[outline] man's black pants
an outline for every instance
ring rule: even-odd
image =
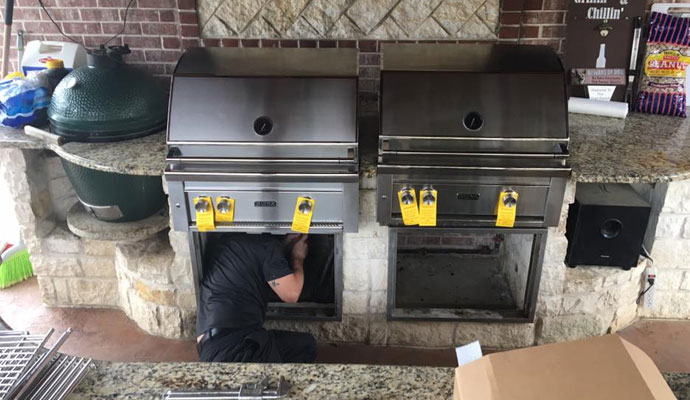
[[[223,335],[214,337],[206,341],[200,348],[199,355],[201,361],[212,362],[244,362],[267,363],[306,363],[313,362],[316,356],[316,341],[311,334],[305,333],[262,329],[239,338],[235,335]]]

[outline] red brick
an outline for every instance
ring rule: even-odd
[[[137,5],[138,3],[138,8],[147,8],[166,9],[170,9],[178,7],[175,0],[138,0]]]
[[[543,0],[543,9],[546,10],[567,10],[568,6],[567,5],[567,1],[565,0]]]
[[[562,24],[564,19],[564,12],[556,11],[558,12],[548,11],[526,11],[523,15],[523,24]]]
[[[103,7],[105,7],[126,8],[130,0],[98,0],[98,6]]]
[[[280,43],[281,48],[297,48],[298,46],[298,41],[296,40],[281,40]]]
[[[369,40],[360,40],[358,43],[359,48],[360,52],[374,52],[378,51],[378,46],[377,41]]]
[[[339,40],[338,43],[338,47],[341,48],[356,48],[357,46],[357,42],[354,40]]]
[[[163,64],[145,63],[129,63],[130,65],[144,70],[152,74],[161,74],[165,73],[165,68]]]
[[[239,40],[237,39],[222,39],[221,42],[222,47],[229,47],[234,48],[239,47]]]
[[[502,9],[504,11],[520,11],[522,6],[522,1],[524,0],[503,0],[503,4]]]
[[[195,47],[199,47],[199,39],[182,39],[182,45],[183,49],[186,49]]]
[[[15,0],[15,7],[36,7],[39,3],[35,0]],[[48,8],[53,7],[55,7],[57,4],[56,0],[43,0],[43,4]]]
[[[280,43],[278,40],[268,39],[262,39],[261,42],[261,47],[266,48],[276,48],[280,47]]]
[[[521,13],[519,12],[502,12],[500,16],[500,23],[503,25],[519,25],[520,23],[520,17]]]
[[[313,48],[317,47],[317,41],[313,40],[299,40],[299,47],[302,48]]]
[[[143,34],[148,35],[177,35],[178,33],[177,25],[170,23],[142,23],[141,26]],[[185,36],[192,36],[190,35],[182,35]]]
[[[162,40],[164,49],[177,49],[181,48],[181,42],[179,38],[177,37],[163,37]]]
[[[145,9],[130,9],[127,14],[127,21],[150,22],[160,22],[159,14],[157,10]],[[119,11],[121,17],[124,17],[125,12],[124,8]]]
[[[204,47],[220,47],[221,45],[221,40],[219,39],[203,39],[203,43]]]
[[[364,67],[360,67],[359,70],[359,75],[360,79],[380,79],[380,67],[376,66],[377,67],[366,66]]]
[[[123,39],[124,43],[130,44],[130,47],[142,49],[147,48],[149,49],[154,48],[161,48],[161,41],[160,37],[133,36],[124,36]]]
[[[58,9],[60,8],[47,9],[50,15],[55,21],[77,21],[81,20],[80,14],[78,9],[70,8]],[[35,20],[43,19],[45,21],[49,21],[48,15],[42,9],[35,9],[26,8],[22,9],[15,9],[14,14],[14,19]]]
[[[110,40],[109,45],[122,45],[123,41],[121,37],[117,37],[113,39],[113,35],[88,35],[83,37],[83,43],[86,47],[91,48],[96,48],[105,43],[105,42]]]
[[[81,21],[95,21],[99,22],[106,21],[117,21],[121,20],[118,10],[114,9],[81,9]]]
[[[319,47],[322,48],[336,48],[337,46],[337,42],[333,40],[319,40]]]
[[[194,0],[178,0],[178,9],[183,10],[195,10],[196,12],[196,1]]]
[[[499,38],[502,39],[508,39],[517,38],[519,34],[519,27],[515,27],[503,26],[500,29],[499,34]]]
[[[181,24],[198,24],[198,17],[196,12],[181,11],[180,13],[179,11],[179,19]]]
[[[126,61],[129,62],[143,62],[145,61],[144,50],[134,49],[132,49],[130,55],[129,53],[126,57]]]
[[[46,33],[59,33],[57,29],[51,22],[29,21],[23,21],[23,28],[26,32],[31,33],[37,34]]]
[[[115,23],[114,22],[108,23],[105,22],[100,25],[102,25],[103,33],[115,34],[120,32],[123,28],[123,22]],[[141,35],[142,32],[140,23],[137,23],[128,21],[125,27],[124,34],[133,35]]]
[[[199,37],[199,30],[198,25],[181,25],[180,28],[180,32],[183,37]]]
[[[541,29],[540,37],[545,38],[561,38],[565,36],[566,26],[564,25],[543,25]]]
[[[91,7],[94,5],[93,0],[58,0],[57,5],[57,6],[62,8],[69,7]]]
[[[539,26],[522,26],[520,36],[523,38],[538,38],[539,36]]]
[[[523,39],[520,43],[527,45],[546,45],[558,50],[560,46],[560,40],[558,39]]]
[[[241,41],[242,47],[259,47],[259,40],[253,39],[242,39]]]
[[[144,50],[145,58],[147,62],[152,61],[173,62],[177,62],[180,56],[180,51],[174,50],[175,51],[157,50]]]
[[[159,13],[160,21],[163,22],[175,22],[175,13],[171,10],[160,10]]]
[[[380,80],[372,79],[363,79],[358,82],[358,91],[363,92],[376,92],[379,90],[379,86]]]
[[[524,9],[527,10],[541,10],[543,7],[543,0],[524,0]]]

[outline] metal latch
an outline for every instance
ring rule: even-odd
[[[169,390],[164,393],[162,399],[165,400],[193,400],[212,399],[216,400],[243,399],[251,400],[258,399],[278,399],[287,396],[289,389],[289,385],[282,376],[279,379],[276,387],[269,387],[269,377],[267,376],[258,382],[252,383],[244,383],[238,389],[222,391],[202,390]]]

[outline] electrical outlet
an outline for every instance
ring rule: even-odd
[[[654,305],[654,298],[657,279],[658,281],[657,270],[655,267],[647,267],[644,274],[645,286],[645,291],[644,300],[643,304],[645,308],[652,308]]]

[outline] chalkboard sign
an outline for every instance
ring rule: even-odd
[[[621,84],[621,73],[627,74],[630,64],[636,17],[644,17],[647,0],[569,0],[567,19],[565,65],[570,77],[569,93],[573,97],[588,97],[588,90],[595,97],[606,91],[608,86],[613,93],[610,100],[617,101],[625,101],[626,84]]]

